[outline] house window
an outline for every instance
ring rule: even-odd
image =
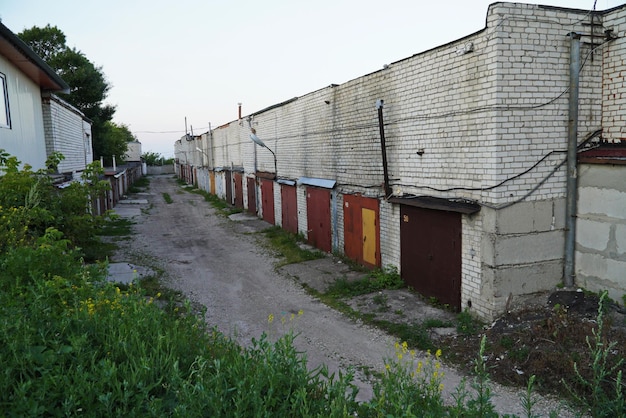
[[[8,95],[8,90],[7,86],[6,77],[3,73],[0,73],[0,128],[11,128]]]

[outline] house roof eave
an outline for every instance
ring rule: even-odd
[[[70,86],[40,57],[24,42],[3,24],[0,21],[0,55],[4,56],[14,65],[41,87],[43,91],[70,93]]]

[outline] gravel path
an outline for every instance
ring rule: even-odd
[[[141,196],[149,201],[140,216],[135,216],[135,234],[115,260],[137,262],[137,256],[143,254],[147,262],[158,264],[150,266],[165,269],[166,285],[182,292],[192,300],[206,306],[206,321],[245,346],[264,332],[276,337],[292,326],[299,334],[296,343],[297,348],[306,354],[310,367],[326,364],[332,373],[356,366],[356,382],[360,389],[359,399],[364,400],[372,396],[372,390],[364,371],[384,369],[384,359],[394,357],[394,340],[384,332],[351,320],[308,295],[298,283],[277,273],[274,267],[275,259],[258,242],[258,237],[247,232],[243,225],[215,214],[215,210],[200,195],[186,192],[169,176],[152,176],[149,193]],[[519,398],[520,392],[494,385],[494,402],[499,412],[523,415]],[[444,394],[448,399],[463,377],[452,368],[445,368]],[[548,417],[547,411],[559,407],[557,402],[541,398],[535,412]],[[169,194],[174,201],[170,204],[164,202],[163,193]],[[290,314],[296,314],[297,319],[289,324]],[[267,317],[274,314],[274,322],[269,325]],[[284,316],[288,323],[283,325],[280,320]],[[560,416],[573,416],[561,411]],[[303,315],[297,316],[298,311],[303,311]]]

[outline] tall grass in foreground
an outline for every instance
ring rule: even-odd
[[[328,417],[376,417],[403,416],[407,417],[440,416],[486,417],[497,416],[491,403],[488,371],[479,352],[475,368],[476,376],[467,390],[463,387],[457,390],[456,405],[445,406],[441,396],[440,350],[420,361],[406,343],[397,345],[397,358],[386,360],[386,368],[379,380],[374,383],[374,397],[368,402],[357,402],[351,372],[331,376],[325,367],[309,371],[306,356],[294,349],[295,334],[291,331],[274,342],[263,334],[246,349],[211,328],[182,305],[165,310],[158,306],[168,301],[158,300],[159,294],[150,297],[134,286],[124,290],[102,280],[102,269],[84,267],[76,253],[55,229],[50,229],[32,245],[12,248],[0,256],[0,407],[4,416],[121,416]],[[531,383],[525,406],[528,416],[532,416]],[[610,412],[624,413],[619,397],[619,407],[613,402]],[[605,416],[601,405],[596,405],[593,416]]]
[[[292,333],[272,343],[264,335],[245,350],[218,332],[206,328],[202,320],[188,313],[168,314],[140,290],[132,286],[127,291],[101,280],[101,270],[83,268],[74,254],[55,231],[50,231],[34,246],[15,249],[2,256],[0,279],[0,408],[7,416],[68,416],[77,415],[100,416],[342,416],[355,409],[354,398],[346,395],[351,389],[350,376],[330,377],[324,368],[311,373],[307,368],[306,358],[295,351]],[[47,266],[54,266],[53,271],[47,271]]]

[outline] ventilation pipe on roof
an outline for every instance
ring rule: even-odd
[[[579,86],[580,60],[580,41],[581,35],[573,32],[569,34],[571,40],[570,47],[569,111],[568,122],[567,176],[565,234],[564,286],[569,287],[573,287],[575,279],[575,253],[576,231],[577,203],[577,151],[578,119]]]
[[[391,189],[389,184],[388,167],[387,160],[386,147],[384,127],[383,112],[383,105],[384,101],[380,99],[376,101],[376,107],[378,111],[378,117],[381,143],[382,159],[384,179],[384,187],[385,199],[387,199],[392,195]]]

